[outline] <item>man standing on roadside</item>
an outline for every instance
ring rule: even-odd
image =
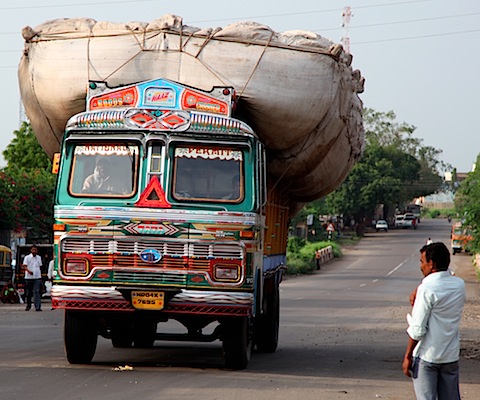
[[[42,282],[41,275],[41,270],[42,262],[41,258],[38,254],[38,250],[37,246],[33,245],[30,250],[32,252],[25,257],[22,264],[22,269],[25,270],[26,294],[26,300],[27,302],[26,311],[29,311],[31,309],[32,299],[32,293],[34,297],[34,303],[36,311],[41,311],[41,286]]]
[[[460,399],[459,383],[459,367],[458,363],[460,350],[459,325],[466,297],[464,280],[450,274],[448,267],[450,263],[450,253],[446,246],[440,242],[425,245],[420,251],[420,268],[425,277],[417,288],[413,306],[412,315],[407,315],[409,339],[402,366],[405,375],[413,378],[413,384],[417,400],[455,400]]]

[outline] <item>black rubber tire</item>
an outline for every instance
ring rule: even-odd
[[[234,318],[227,319],[222,322],[223,327],[222,340],[222,347],[225,365],[227,369],[239,370],[247,368],[251,355],[252,347],[250,320],[248,317],[236,317]]]
[[[255,325],[255,344],[258,351],[265,353],[272,353],[276,351],[278,345],[280,312],[280,303],[278,286],[276,287],[268,298],[265,313],[259,316]]]
[[[65,351],[67,359],[70,364],[87,364],[91,362],[94,356],[96,350],[98,335],[98,330],[96,320],[89,315],[77,311],[65,310],[64,331],[64,339]]]

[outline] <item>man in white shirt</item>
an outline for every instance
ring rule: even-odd
[[[25,272],[26,294],[26,300],[27,302],[26,311],[29,311],[31,309],[32,301],[32,294],[34,298],[34,303],[36,311],[42,311],[41,306],[41,293],[40,291],[42,282],[41,275],[41,270],[42,262],[41,258],[38,254],[38,250],[37,246],[33,245],[30,250],[32,252],[25,257],[22,264],[22,268]]]
[[[450,274],[448,270],[450,262],[450,252],[442,242],[437,242],[425,246],[421,249],[420,268],[425,277],[417,288],[413,306],[412,315],[407,315],[409,340],[403,361],[402,368],[405,375],[412,378],[417,400],[455,400],[460,399],[459,383],[459,368],[458,364],[460,349],[459,327],[466,296],[464,280]]]

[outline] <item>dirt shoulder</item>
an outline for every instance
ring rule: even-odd
[[[467,294],[467,300],[464,309],[461,325],[461,381],[467,383],[478,383],[478,370],[480,366],[480,283],[478,279],[477,267],[473,265],[472,256],[468,254],[461,253],[452,257],[451,267],[457,276],[461,277],[465,281]]]

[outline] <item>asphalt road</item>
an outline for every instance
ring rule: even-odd
[[[435,241],[449,241],[449,226],[446,220],[423,220],[417,230],[392,230],[387,233],[370,233],[356,245],[345,250],[344,257],[332,261],[313,275],[287,278],[281,285],[281,314],[279,348],[275,354],[253,354],[248,368],[243,371],[223,370],[220,342],[205,344],[185,344],[156,342],[154,350],[114,349],[109,341],[101,338],[92,365],[69,365],[64,357],[62,335],[63,313],[59,310],[51,310],[46,299],[43,304],[44,312],[24,311],[24,306],[0,304],[0,338],[1,342],[0,375],[0,399],[38,399],[61,400],[92,399],[186,400],[193,399],[285,399],[360,400],[380,398],[385,399],[415,399],[411,383],[401,372],[401,362],[407,340],[405,316],[410,309],[408,296],[422,278],[419,268],[419,249],[429,236]],[[461,388],[464,400],[478,399],[478,358],[462,359]],[[470,257],[460,254],[452,258],[452,269],[468,268]],[[473,337],[479,330],[469,328],[468,334]],[[478,295],[477,284],[471,293]],[[168,329],[174,328],[169,322]]]

